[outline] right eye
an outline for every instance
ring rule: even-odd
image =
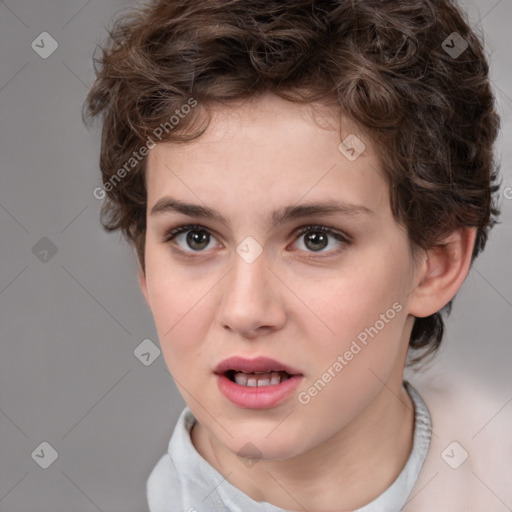
[[[207,248],[212,238],[215,239],[206,228],[200,225],[182,225],[184,226],[179,226],[167,232],[164,238],[164,243],[176,245],[178,246],[177,250],[182,253],[186,257],[194,257],[189,253],[200,252],[204,252],[204,249]],[[185,247],[181,247],[177,244],[180,242],[188,246],[189,250]]]

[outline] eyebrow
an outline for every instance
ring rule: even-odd
[[[297,219],[309,217],[315,215],[321,215],[323,216],[336,214],[351,217],[364,214],[374,214],[373,211],[364,206],[340,201],[329,201],[325,202],[313,202],[297,205],[288,206],[271,212],[268,220],[272,228],[282,223]],[[151,209],[150,216],[155,216],[175,212],[183,214],[192,217],[215,220],[224,225],[229,226],[228,220],[221,214],[215,210],[208,207],[184,202],[170,197],[165,196],[159,199]]]

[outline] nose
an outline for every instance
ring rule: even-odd
[[[267,334],[282,328],[286,320],[285,310],[280,292],[285,287],[270,267],[263,252],[257,259],[249,263],[235,253],[233,267],[226,277],[221,304],[218,313],[218,320],[223,327],[244,338],[251,339]]]

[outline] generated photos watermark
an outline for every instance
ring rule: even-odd
[[[157,142],[149,135],[144,144],[138,150],[133,152],[131,157],[127,161],[102,187],[98,187],[94,189],[93,194],[96,199],[102,200],[106,197],[106,193],[112,191],[124,177],[144,159],[149,153],[149,151],[155,147]],[[179,124],[181,120],[185,118],[198,104],[197,100],[191,97],[188,102],[182,105],[180,109],[176,109],[174,113],[167,122],[160,124],[152,133],[155,139],[159,142],[163,141],[164,131],[167,135]]]
[[[386,312],[381,314],[378,320],[376,320],[372,326],[366,328],[357,335],[357,339],[352,340],[350,347],[341,355],[338,355],[337,359],[333,363],[321,376],[315,383],[306,390],[299,393],[297,397],[298,401],[303,405],[309,404],[313,398],[317,396],[327,385],[330,382],[368,345],[369,341],[379,334],[384,328],[404,307],[398,302],[395,302]]]

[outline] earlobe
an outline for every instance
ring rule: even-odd
[[[471,258],[476,236],[476,228],[461,228],[453,232],[438,245],[426,251],[426,257],[421,266],[418,284],[411,294],[409,313],[417,317],[424,317],[432,315],[442,309],[456,294],[462,285],[468,273],[471,263]]]

